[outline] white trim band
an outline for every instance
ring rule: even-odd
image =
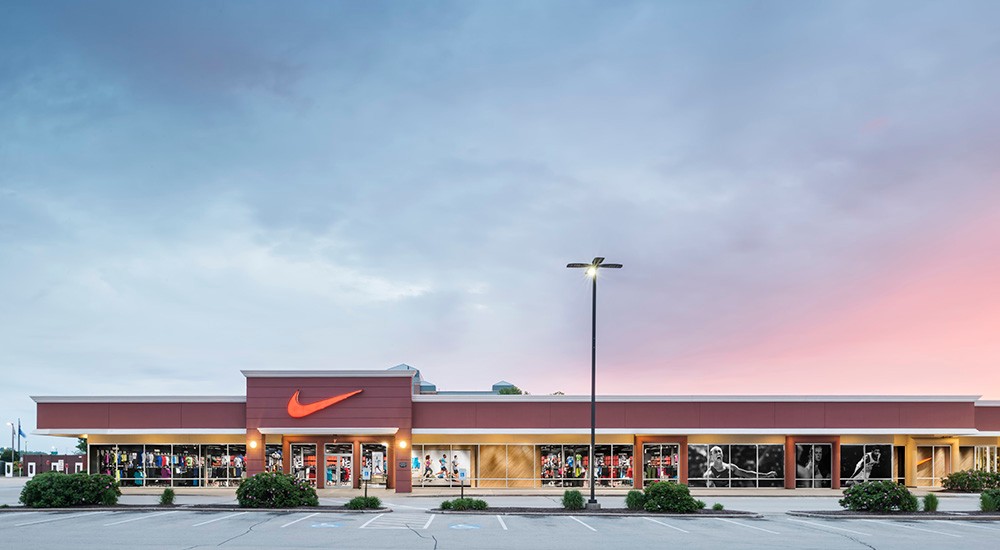
[[[81,428],[61,428],[57,429],[35,429],[31,433],[37,435],[67,435],[78,434],[101,435],[225,435],[246,435],[246,429],[210,428],[157,428],[147,429],[127,428],[105,429]]]
[[[398,432],[398,428],[391,427],[379,428],[342,428],[338,427],[318,428],[286,427],[262,427],[257,430],[263,434],[267,435],[271,434],[294,435],[342,435],[346,436],[361,435],[394,435]]]
[[[596,402],[644,402],[648,403],[671,402],[696,403],[709,402],[791,402],[800,403],[864,402],[922,403],[933,402],[976,402],[981,396],[878,396],[874,395],[854,396],[837,395],[789,396],[764,395],[760,396],[736,395],[715,395],[665,396],[633,395],[619,396],[609,395],[603,396],[597,395]],[[413,402],[584,402],[590,402],[590,395],[565,395],[561,396],[545,395],[445,395],[419,394],[412,397]]]
[[[606,429],[598,428],[595,433],[602,435],[743,435],[751,436],[756,435],[885,435],[933,435],[952,436],[961,435],[970,436],[983,435],[973,429],[961,428],[910,429],[898,428],[843,429],[839,428],[787,428],[765,429],[743,428],[728,429],[694,428],[646,429],[642,428],[620,429]],[[448,429],[419,428],[411,430],[414,435],[558,435],[578,435],[591,433],[589,428],[525,429],[503,428],[475,429],[476,428]]]
[[[336,378],[348,377],[381,378],[413,377],[417,371],[413,370],[383,371],[348,370],[267,370],[241,370],[241,373],[247,378],[282,378],[297,377],[308,378],[327,378],[331,377]]]
[[[246,396],[29,396],[37,403],[246,403]]]

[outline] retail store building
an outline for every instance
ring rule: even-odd
[[[912,486],[934,486],[951,471],[975,468],[1000,470],[1000,403],[963,396],[597,396],[597,442],[593,467],[589,462],[590,396],[497,395],[493,392],[439,392],[413,368],[403,365],[384,371],[245,371],[245,396],[74,397],[37,396],[37,434],[88,438],[87,471],[114,475],[126,486],[233,486],[249,474],[283,470],[322,488],[359,486],[363,478],[403,493],[428,486],[458,485],[495,488],[589,487],[592,478],[599,487],[640,487],[653,480],[675,480],[697,487],[842,487],[863,479],[894,479]]]

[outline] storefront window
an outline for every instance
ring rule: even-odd
[[[974,453],[974,469],[990,472],[996,472],[1000,471],[1000,456],[998,456],[998,446],[976,446]]]
[[[234,486],[239,484],[245,474],[246,460],[246,445],[228,445],[228,452],[230,457],[229,466],[229,485]]]
[[[688,446],[688,484],[693,487],[779,487],[783,485],[783,470],[784,450],[782,445],[729,444],[699,444]],[[829,480],[829,468],[827,468],[827,480]]]
[[[307,482],[314,487],[316,486],[317,465],[316,448],[316,444],[296,444],[294,443],[290,445],[291,463],[291,474],[298,480]]]
[[[541,445],[538,447],[539,453],[541,486],[548,486],[559,487],[563,486],[564,477],[563,462],[563,449],[562,445]]]
[[[227,464],[228,466],[227,445],[206,445],[203,446],[206,481],[207,486],[212,487],[223,487],[227,485],[228,479]]]
[[[171,486],[172,478],[171,460],[172,454],[170,445],[146,445],[145,448],[144,458],[146,479],[146,485],[151,486]]]
[[[142,486],[146,484],[145,474],[143,466],[144,454],[142,445],[91,445],[90,450],[90,456],[91,472],[113,476],[123,487]]]
[[[184,486],[188,487],[200,485],[201,470],[203,465],[203,461],[199,454],[199,445],[172,445],[173,456],[172,465],[174,477],[174,486]]]
[[[282,449],[282,445],[266,445],[265,450],[265,472],[283,472]]]
[[[475,445],[436,445],[430,444],[413,446],[411,453],[411,468],[412,482],[414,486],[458,486],[460,482],[471,487],[475,474],[474,463]]]
[[[655,481],[679,481],[679,446],[675,444],[645,444],[643,448],[643,467],[644,483]]]
[[[916,486],[939,486],[942,478],[951,472],[951,446],[917,446],[916,481]]]
[[[848,487],[854,484],[871,480],[892,480],[892,445],[888,444],[874,445],[840,445],[841,458],[840,471],[841,483],[843,487]]]

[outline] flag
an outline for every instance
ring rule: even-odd
[[[21,428],[20,421],[19,419],[18,422],[18,433],[19,437],[26,439],[28,438]]]

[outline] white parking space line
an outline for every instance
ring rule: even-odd
[[[684,533],[688,533],[690,532],[668,524],[648,517],[643,517],[642,519],[670,528]]]
[[[248,513],[249,512],[242,512],[233,514],[210,520],[192,525],[192,527],[195,527],[208,524],[238,516]]]
[[[718,520],[729,523],[743,527],[749,528],[765,532],[772,534],[780,534],[780,533],[766,529],[734,521],[722,518],[714,518]]]
[[[367,527],[370,524],[383,516],[385,514],[380,514],[373,517],[373,518],[369,520],[359,527],[359,529],[363,529]]]
[[[123,520],[106,524],[104,524],[105,527],[109,526],[113,526],[140,520],[150,518],[156,517],[169,514],[177,513],[179,511],[169,511],[165,512],[151,514],[141,514],[137,517],[133,517],[128,519]]]
[[[569,518],[579,523],[592,531],[596,531],[596,529],[584,522],[575,517],[571,516],[569,516]]]
[[[425,524],[422,529],[426,529],[425,530],[429,527],[436,516],[435,514],[432,514]]]
[[[871,534],[834,526],[821,523],[813,522],[802,520],[789,518],[788,521],[806,524],[816,526],[822,528],[838,530],[860,535],[867,536],[872,536]]]
[[[498,520],[503,530],[508,530],[508,528],[501,516],[497,515],[496,517]]]
[[[317,513],[312,513],[300,518],[280,526],[282,528],[284,528],[304,520],[314,516],[318,515],[318,511]]]
[[[14,524],[15,527],[27,526],[32,525],[57,521],[91,515],[109,513],[102,511],[96,512],[89,512],[77,514],[65,515],[59,515],[55,517],[24,523]]]
[[[958,538],[962,538],[962,536],[956,534],[909,526],[894,522],[885,521],[877,520],[865,520],[870,522],[877,523],[907,529],[943,535]]]

